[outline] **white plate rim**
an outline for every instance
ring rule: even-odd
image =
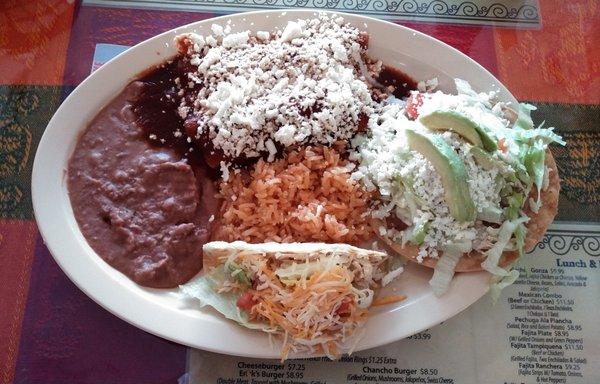
[[[247,339],[257,343],[256,332],[251,335],[230,322],[210,314],[201,321],[206,331],[199,333],[190,311],[182,310],[174,316],[173,309],[147,299],[133,289],[123,290],[119,284],[106,284],[120,277],[106,273],[110,269],[94,252],[85,241],[74,220],[68,199],[65,207],[64,160],[60,169],[56,169],[56,154],[65,133],[60,130],[61,120],[66,117],[69,111],[85,108],[84,96],[100,85],[98,80],[109,73],[112,66],[123,66],[131,53],[143,49],[150,51],[160,43],[178,33],[214,23],[224,23],[228,20],[257,19],[271,16],[285,19],[310,17],[315,11],[340,15],[352,22],[378,24],[405,34],[412,34],[413,38],[444,51],[454,60],[458,60],[475,70],[495,87],[506,100],[517,102],[514,98],[496,78],[476,62],[456,49],[434,38],[409,28],[374,18],[337,12],[326,12],[319,10],[280,10],[276,11],[258,11],[207,19],[170,30],[146,40],[118,55],[84,80],[65,100],[51,119],[39,143],[34,162],[32,176],[32,197],[35,216],[42,238],[56,261],[65,273],[84,293],[110,312],[139,328],[156,335],[178,343],[214,352],[257,358],[279,358],[277,348],[267,347],[265,343],[242,345],[234,342]],[[364,336],[355,350],[363,350],[396,341],[431,327],[457,314],[479,299],[488,291],[488,273],[459,274],[454,280],[451,291],[441,298],[430,296],[425,304],[409,306],[402,305],[382,316],[374,316],[367,323]],[[416,320],[419,324],[408,327],[393,327],[396,321],[410,324]],[[73,147],[66,147],[60,154],[61,158],[69,157]],[[91,257],[78,257],[80,253]],[[110,98],[101,101],[106,104]],[[226,335],[232,332],[237,336]]]

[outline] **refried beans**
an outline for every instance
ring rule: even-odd
[[[161,93],[165,82],[156,77],[169,76],[169,68],[164,66],[140,80],[132,82],[94,118],[78,141],[68,167],[68,189],[75,217],[83,234],[90,245],[102,259],[140,285],[157,288],[174,287],[185,282],[199,272],[202,266],[202,246],[210,237],[212,215],[217,214],[219,207],[215,188],[206,168],[198,157],[188,158],[189,149],[183,153],[181,144],[185,142],[185,136],[179,142],[156,139],[154,143],[149,137],[156,138],[156,133],[152,134],[152,126],[157,127],[168,123],[148,116],[149,99]],[[176,113],[159,109],[158,114],[178,120]],[[146,116],[140,117],[136,102],[144,103]],[[172,123],[182,125],[181,120]]]

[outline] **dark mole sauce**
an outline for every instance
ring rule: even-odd
[[[197,138],[198,127],[197,116],[192,115],[183,120],[178,113],[178,107],[182,99],[198,92],[198,83],[190,92],[180,96],[175,81],[178,77],[187,91],[187,73],[195,71],[195,68],[179,55],[171,60],[142,74],[138,80],[144,84],[143,90],[135,101],[133,110],[137,118],[137,122],[145,131],[147,139],[154,146],[171,148],[176,151],[193,166],[206,166],[215,171],[219,166],[221,161],[231,161],[236,165],[243,167],[252,164],[253,160],[242,157],[233,161],[229,159],[217,148],[213,147],[206,133]],[[409,96],[409,92],[416,89],[416,82],[403,72],[395,68],[384,65],[376,79],[383,85],[393,87],[393,95],[398,98],[403,98]],[[366,131],[369,116],[362,114],[359,117],[358,132]],[[306,117],[322,110],[319,104],[302,111],[302,115]],[[368,46],[368,34],[363,34],[360,39],[361,45]],[[218,172],[214,171],[209,174],[215,178]],[[175,135],[174,132],[181,132],[181,135]]]
[[[194,69],[180,58],[176,57],[171,61],[165,63],[142,74],[137,81],[143,83],[142,91],[133,103],[133,111],[136,117],[136,123],[144,130],[146,139],[154,146],[173,149],[184,158],[193,166],[204,166],[201,149],[192,141],[188,141],[188,134],[184,126],[184,120],[179,116],[178,109],[180,102],[184,96],[180,96],[174,79],[179,78],[182,83],[187,84],[187,73]]]
[[[209,174],[214,180],[218,175],[217,171],[221,161],[227,161],[226,156],[217,148],[213,146],[206,132],[198,136],[198,115],[190,115],[184,120],[179,116],[178,109],[182,98],[190,98],[198,92],[200,85],[195,84],[194,88],[187,88],[187,73],[193,72],[197,69],[179,55],[168,62],[142,74],[138,81],[144,84],[143,90],[138,98],[134,103],[134,112],[137,118],[137,123],[144,129],[147,139],[153,146],[170,148],[176,151],[194,168],[201,167],[207,168]],[[184,94],[179,96],[175,81],[176,77],[180,79]],[[249,163],[246,159],[237,159],[234,163],[242,165]],[[181,132],[175,136],[175,132]]]
[[[390,215],[386,220],[386,224],[399,231],[402,231],[410,227],[395,215]]]
[[[378,76],[377,80],[382,84],[386,86],[393,86],[394,88],[393,95],[398,98],[403,98],[409,96],[410,92],[417,89],[417,83],[411,78],[407,75],[401,71],[395,68],[385,65],[384,65],[381,70]]]

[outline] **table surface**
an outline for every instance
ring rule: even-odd
[[[260,2],[255,0],[205,2],[196,0],[148,1],[91,0],[82,2],[70,0],[3,1],[0,7],[0,282],[0,383],[174,383],[185,373],[187,348],[148,334],[111,315],[78,290],[61,271],[42,242],[33,216],[30,192],[30,175],[37,144],[51,116],[68,94],[90,73],[97,44],[133,45],[152,36],[180,25],[226,13],[255,9]],[[350,11],[386,18],[433,36],[457,48],[477,61],[498,77],[518,99],[537,105],[534,120],[556,128],[568,143],[567,148],[553,148],[563,182],[558,221],[600,222],[600,111],[600,1],[590,0],[506,1],[475,1],[477,10],[470,9],[460,1],[446,0],[445,7],[434,9],[431,1],[419,1],[420,6],[411,7],[406,0],[390,2],[384,9],[375,2],[327,2],[327,7],[342,10],[344,5],[353,7]],[[323,6],[323,1],[286,1],[296,7]],[[270,2],[272,8],[280,6],[279,0]]]

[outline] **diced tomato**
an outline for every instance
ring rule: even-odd
[[[357,41],[361,47],[361,48],[366,49],[368,48],[369,42],[369,34],[363,31],[359,32],[359,33]]]
[[[345,316],[350,315],[351,310],[350,306],[350,302],[348,300],[344,300],[338,308],[336,312],[337,314],[341,316]]]
[[[498,147],[503,153],[507,152],[508,148],[506,144],[506,142],[504,138],[500,138],[498,142]]]
[[[252,308],[256,303],[252,293],[248,292],[244,292],[237,300],[236,305],[241,309],[247,312],[250,312]]]
[[[413,120],[417,119],[418,115],[418,110],[417,112],[418,107],[422,106],[423,104],[423,94],[421,93],[411,93],[411,94],[407,100],[406,107],[406,113],[409,118]]]
[[[366,114],[362,113],[360,115],[359,113],[359,118],[358,127],[357,131],[360,133],[365,132],[367,128],[369,120],[369,118]]]

